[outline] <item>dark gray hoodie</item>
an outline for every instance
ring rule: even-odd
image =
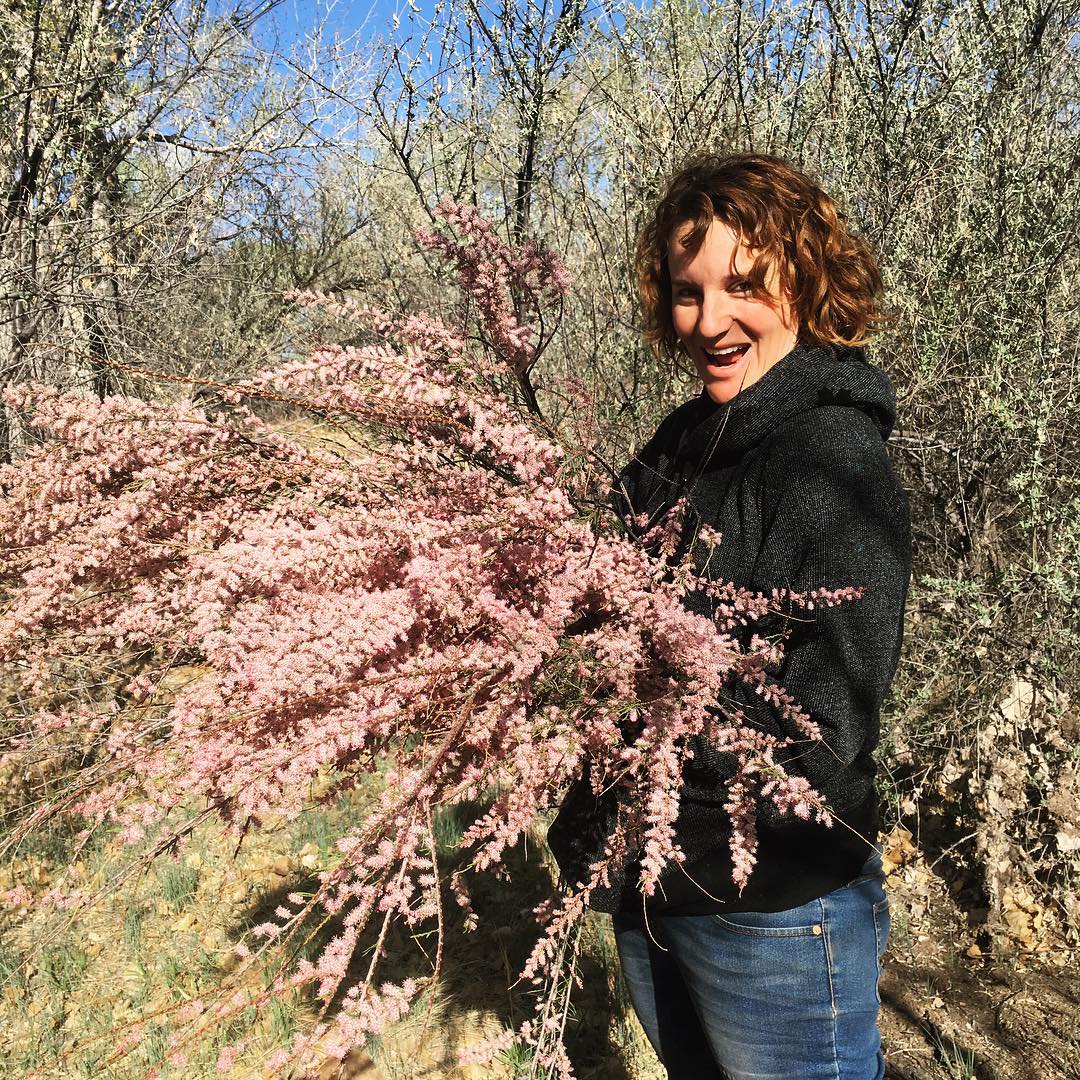
[[[803,592],[821,587],[862,586],[863,599],[799,614],[791,625],[784,661],[768,678],[791,694],[821,727],[823,742],[810,743],[741,681],[733,682],[721,706],[743,710],[751,722],[776,735],[798,737],[801,743],[780,757],[788,771],[806,776],[841,820],[830,827],[779,814],[767,801],[759,806],[757,864],[741,896],[732,882],[725,786],[735,760],[698,741],[684,775],[677,839],[687,857],[686,870],[670,868],[649,908],[673,914],[785,910],[822,896],[856,878],[876,839],[878,818],[872,754],[878,739],[880,709],[898,662],[910,565],[910,524],[907,500],[894,475],[884,447],[895,420],[895,396],[888,380],[857,348],[800,345],[724,406],[703,394],[675,409],[623,471],[613,493],[614,506],[632,535],[643,535],[630,517],[648,512],[655,521],[684,495],[689,499],[689,543],[702,523],[721,533],[721,542],[704,557],[705,544],[694,546],[699,567],[710,578],[766,593],[781,587]],[[548,839],[566,880],[579,881],[611,825],[614,794],[597,801],[584,780],[572,786]],[[594,894],[593,906],[601,911],[641,910],[632,863],[611,887]],[[696,591],[684,601],[691,610],[711,614],[711,601]]]

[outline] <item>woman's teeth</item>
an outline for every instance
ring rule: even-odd
[[[735,363],[744,353],[749,348],[749,344],[743,344],[714,351],[706,349],[704,351],[705,355],[710,362],[720,366],[729,365]]]

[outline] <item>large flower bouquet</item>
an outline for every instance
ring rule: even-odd
[[[609,841],[581,884],[558,892],[536,912],[541,931],[522,975],[543,985],[535,1015],[491,1049],[521,1038],[533,1047],[538,1072],[569,1076],[560,1030],[572,981],[577,927],[591,892],[634,852],[643,896],[681,855],[673,839],[682,770],[695,735],[738,759],[728,804],[737,881],[753,872],[755,808],[763,797],[800,816],[826,813],[809,785],[776,766],[777,741],[715,707],[729,679],[746,679],[815,739],[815,726],[761,674],[781,657],[783,643],[741,631],[777,606],[778,598],[752,595],[695,574],[693,550],[674,562],[676,519],[656,522],[648,545],[629,540],[614,517],[595,511],[606,480],[517,399],[546,340],[542,318],[559,305],[569,279],[558,260],[535,244],[511,251],[474,210],[445,203],[439,229],[420,238],[451,261],[478,313],[480,335],[425,317],[396,317],[316,295],[296,296],[303,310],[348,321],[356,344],[315,344],[309,354],[241,383],[203,386],[196,402],[94,397],[25,384],[5,393],[43,438],[21,461],[0,468],[0,657],[7,671],[6,760],[28,760],[58,739],[81,748],[81,767],[63,793],[27,814],[24,831],[54,813],[77,815],[87,830],[111,826],[152,854],[179,849],[200,819],[216,814],[240,834],[270,817],[302,814],[317,777],[328,799],[374,770],[386,771],[378,806],[337,841],[339,857],[311,895],[296,893],[254,932],[249,965],[268,949],[287,950],[315,911],[335,920],[336,934],[315,960],[284,964],[263,998],[305,986],[331,1009],[269,1065],[281,1075],[313,1069],[314,1045],[339,1057],[406,1011],[424,980],[389,985],[380,979],[379,960],[393,924],[442,926],[450,898],[470,911],[467,874],[446,875],[436,855],[432,815],[453,804],[482,806],[460,840],[471,871],[491,870],[588,764],[595,791],[617,789],[619,809]],[[236,1006],[226,991],[184,1005],[191,1025],[226,1019]],[[282,417],[313,414],[335,438],[319,443],[290,434]],[[712,590],[716,619],[690,614],[681,598],[690,589]],[[349,978],[349,965],[363,932],[375,936],[362,979]],[[76,908],[91,897],[60,886],[41,899]],[[163,681],[180,664],[201,674],[166,694]],[[834,593],[783,599],[808,604],[846,599]]]

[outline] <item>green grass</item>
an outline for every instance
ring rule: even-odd
[[[161,965],[161,975],[165,983],[171,990],[174,998],[182,998],[181,985],[185,974],[186,966],[175,955],[169,954],[163,958]]]
[[[154,984],[154,976],[140,958],[136,958],[133,965],[141,977],[141,984],[134,992],[128,991],[129,1000],[132,1006],[138,1010],[148,1000]]]
[[[288,1001],[276,998],[272,999],[268,1004],[267,1015],[270,1036],[276,1043],[284,1045],[290,1042],[296,1031],[296,999],[293,995]]]
[[[146,914],[145,910],[141,905],[131,904],[125,915],[122,931],[122,939],[133,958],[138,955],[142,940],[143,925]]]
[[[200,874],[198,869],[182,863],[170,863],[159,869],[158,874],[162,897],[174,912],[179,912],[193,899],[197,890]]]
[[[258,1021],[258,1015],[255,1007],[248,1005],[222,1025],[218,1032],[217,1041],[220,1048],[233,1043],[249,1034]]]
[[[210,982],[219,974],[220,967],[217,957],[205,948],[200,946],[193,961],[192,968],[199,983]]]
[[[314,844],[324,858],[330,856],[335,850],[334,843],[341,834],[341,826],[332,810],[319,808],[307,811],[298,818],[291,832],[292,843],[297,851],[308,843]]]
[[[98,1044],[84,1052],[76,1066],[79,1076],[89,1080],[93,1080],[107,1074],[104,1068],[104,1064],[109,1055],[108,1047]]]
[[[947,1073],[949,1080],[975,1080],[975,1053],[958,1045],[953,1039],[935,1036],[935,1051]]]
[[[139,1058],[142,1064],[149,1067],[159,1064],[163,1059],[168,1049],[168,1041],[171,1030],[165,1025],[153,1022],[146,1025],[143,1039],[139,1047]]]
[[[363,780],[358,790],[344,792],[331,803],[314,807],[305,811],[289,826],[290,845],[297,851],[309,843],[314,844],[325,859],[336,853],[336,840],[341,837],[349,824],[355,822],[366,798],[366,790]]]
[[[462,838],[469,823],[461,808],[453,807],[439,807],[432,816],[432,827],[438,859],[444,860],[458,850]]]
[[[65,942],[60,944],[47,947],[43,950],[40,968],[46,986],[59,994],[71,994],[80,986],[89,966],[89,957],[87,953],[73,944]]]
[[[28,987],[27,970],[24,956],[12,945],[0,937],[0,990],[11,988],[24,993]]]
[[[111,1053],[109,1037],[115,1022],[113,1007],[110,1001],[103,1001],[99,1007],[80,1016],[81,1024],[78,1034],[81,1048],[79,1057],[73,1066],[80,1077],[95,1078],[109,1074],[102,1066]]]
[[[499,1060],[511,1070],[511,1076],[515,1079],[528,1076],[532,1067],[535,1055],[533,1049],[522,1044],[515,1042],[500,1055]]]

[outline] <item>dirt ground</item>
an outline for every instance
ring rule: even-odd
[[[984,922],[986,912],[968,906],[947,880],[928,872],[916,862],[889,876],[893,932],[880,990],[882,1002],[881,1027],[890,1076],[898,1080],[1076,1080],[1080,1075],[1080,980],[1075,951],[1062,942],[1021,941],[1007,934],[1007,926],[992,932]]]
[[[152,1016],[221,978],[231,945],[294,890],[308,885],[346,823],[363,809],[348,799],[332,810],[252,837],[236,859],[231,841],[209,829],[179,865],[162,865],[125,893],[80,917],[73,943],[34,951],[47,920],[28,911],[0,912],[11,971],[0,995],[0,1059],[12,1077],[139,1076],[143,1068],[99,1070],[85,1048],[139,1016]],[[996,927],[960,869],[936,870],[906,835],[898,833],[885,848],[892,927],[881,991],[881,1026],[889,1072],[895,1080],[1068,1080],[1080,1077],[1080,976],[1075,949],[1052,917],[1022,895]],[[538,841],[508,855],[506,881],[476,878],[473,895],[481,926],[468,936],[448,927],[443,975],[431,1007],[417,1011],[367,1049],[349,1056],[342,1071],[329,1059],[320,1080],[338,1075],[366,1080],[510,1080],[527,1075],[529,1062],[506,1056],[486,1064],[461,1065],[457,1056],[531,1014],[532,998],[514,979],[533,941],[531,910],[551,889],[551,872]],[[567,1029],[567,1048],[579,1080],[661,1080],[664,1074],[636,1022],[621,983],[608,919],[589,921],[580,967],[582,982]],[[312,1020],[311,1003],[299,1001],[277,1015],[232,1076],[275,1078],[261,1067],[273,1049]],[[39,892],[53,875],[42,863],[0,867],[0,887],[27,883]],[[405,936],[401,941],[402,974],[422,974],[428,955]],[[185,1080],[219,1075],[213,1053],[184,1073]],[[93,884],[111,873],[106,851],[98,868],[75,866]],[[59,853],[54,870],[67,863]]]
[[[881,985],[882,1009],[881,1026],[888,1064],[887,1075],[900,1080],[1055,1080],[1080,1077],[1077,1018],[1080,1013],[1080,980],[1074,975],[1038,971],[966,970],[959,964],[950,968],[918,967],[896,960],[889,963]]]
[[[959,871],[933,872],[915,846],[900,841],[886,860],[892,915],[890,944],[881,985],[882,1010],[880,1023],[887,1060],[887,1076],[897,1080],[1075,1080],[1080,1077],[1080,976],[1074,951],[1060,938],[1029,934],[1020,921],[991,930],[973,894],[958,886],[965,880]],[[597,938],[590,944],[591,966],[568,1037],[568,1046],[579,1080],[661,1080],[664,1076],[618,986],[617,965],[610,939],[605,943],[607,921],[597,921]],[[473,941],[472,959],[478,963],[487,952],[492,983],[514,965],[514,933],[506,926],[489,939],[482,929]],[[372,1080],[396,1080],[404,1054],[399,1051],[391,1068],[365,1057],[355,1057],[347,1074]],[[421,1075],[434,1078],[456,1074],[436,1069]],[[483,1076],[515,1076],[497,1069]],[[498,904],[494,892],[486,899]]]

